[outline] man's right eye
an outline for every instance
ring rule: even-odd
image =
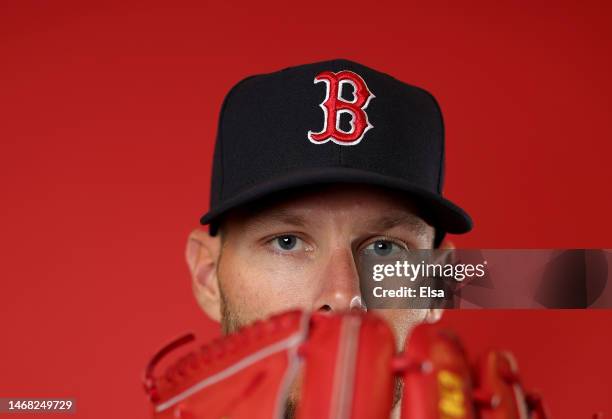
[[[295,250],[300,245],[302,241],[297,237],[293,235],[283,235],[277,237],[272,240],[272,243],[276,250],[282,251],[286,251]]]

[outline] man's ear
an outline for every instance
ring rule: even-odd
[[[435,257],[434,257],[433,261],[440,264],[453,263],[455,252],[454,253],[455,248],[454,244],[449,240],[445,238],[438,248],[434,249],[433,253]]]
[[[425,318],[425,322],[433,323],[439,321],[442,316],[444,312],[444,309],[436,308],[429,309]],[[447,251],[441,259],[452,258],[452,252],[455,248],[454,244],[447,238],[445,238],[440,245],[439,249]]]
[[[192,288],[196,299],[199,305],[210,318],[216,321],[220,321],[221,316],[220,309],[220,294],[217,273],[217,266],[220,250],[220,240],[219,236],[212,237],[206,232],[196,228],[189,236],[186,248],[186,259],[192,278]]]

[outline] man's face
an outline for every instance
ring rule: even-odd
[[[287,195],[284,199],[234,212],[227,217],[222,228],[223,237],[217,267],[217,274],[221,297],[221,318],[224,331],[229,333],[241,326],[276,313],[296,308],[312,311],[326,311],[333,312],[362,308],[358,268],[365,251],[387,257],[390,252],[405,252],[411,249],[432,248],[434,229],[416,215],[416,210],[399,195],[380,188],[351,185],[322,186],[295,194]],[[427,310],[374,310],[391,325],[400,348],[410,328],[425,318]]]

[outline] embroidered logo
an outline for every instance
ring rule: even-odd
[[[324,100],[319,106],[323,109],[324,117],[324,123],[322,131],[318,132],[308,131],[308,139],[315,144],[322,144],[331,141],[340,145],[356,145],[362,140],[367,131],[373,127],[365,110],[371,99],[375,97],[361,77],[352,71],[344,70],[336,73],[325,71],[318,74],[314,80],[314,84],[322,82],[326,84],[326,96]],[[350,118],[350,130],[346,131],[340,128],[341,114],[348,114]],[[353,87],[353,100],[347,100],[342,97],[343,89],[347,83]]]

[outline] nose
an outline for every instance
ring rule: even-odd
[[[365,310],[362,300],[358,271],[351,251],[347,249],[339,249],[331,254],[322,269],[317,282],[319,285],[313,309],[320,312],[336,312],[352,310]]]

